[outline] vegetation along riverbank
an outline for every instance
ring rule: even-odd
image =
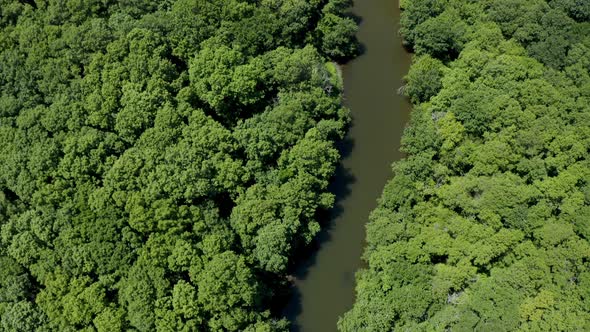
[[[356,304],[338,323],[341,331],[590,331],[590,159],[590,2],[569,0],[494,0],[478,1],[456,0],[404,0],[401,33],[416,54],[404,91],[414,104],[411,121],[401,142],[407,158],[393,165],[393,177],[387,185],[367,227],[367,247],[364,255],[369,267],[357,273]]]

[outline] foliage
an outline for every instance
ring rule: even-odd
[[[367,229],[367,246],[364,256],[369,265],[357,274],[357,296],[355,305],[338,323],[341,331],[584,331],[590,329],[590,244],[589,240],[590,208],[590,75],[590,33],[585,1],[503,0],[474,1],[460,0],[406,0],[402,23],[404,36],[418,54],[407,77],[406,92],[415,105],[411,122],[404,135],[402,145],[407,157],[393,165],[394,176],[385,188],[377,209],[371,214]]]
[[[341,104],[342,84],[331,62],[354,55],[356,24],[344,15],[350,1],[205,0],[127,1],[99,0],[42,0],[32,1],[0,0],[0,249],[0,331],[266,331],[287,330],[287,321],[269,310],[277,287],[286,286],[285,274],[295,249],[308,244],[319,229],[315,214],[334,203],[326,188],[339,156],[333,144],[343,136],[350,117]]]
[[[404,88],[404,93],[409,96],[411,101],[416,104],[427,101],[438,93],[442,87],[442,79],[444,75],[444,64],[438,60],[427,55],[421,57],[415,58],[412,66],[408,74],[405,78],[407,84]]]

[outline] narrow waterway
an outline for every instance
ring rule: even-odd
[[[284,314],[294,322],[296,332],[324,332],[335,331],[338,318],[351,308],[354,300],[355,272],[362,266],[361,255],[364,247],[365,227],[370,212],[374,209],[385,183],[391,176],[391,163],[401,157],[399,151],[401,135],[409,117],[410,104],[396,93],[410,65],[410,56],[405,50],[398,35],[400,13],[397,0],[356,0],[352,12],[361,19],[358,37],[364,48],[364,54],[343,67],[346,106],[352,110],[353,122],[347,138],[341,147],[343,158],[331,189],[337,195],[336,206],[332,211],[330,221],[318,238],[317,249],[295,272],[295,290]]]

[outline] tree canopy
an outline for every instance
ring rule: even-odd
[[[401,31],[407,43],[416,53],[404,90],[414,104],[411,122],[404,133],[402,148],[407,158],[393,164],[393,177],[385,187],[377,209],[372,212],[367,228],[367,246],[364,257],[369,266],[357,273],[357,296],[355,306],[339,320],[339,330],[347,331],[590,331],[590,94],[590,21],[588,1],[534,0],[405,0]]]
[[[354,39],[356,24],[343,13],[350,2],[341,0],[167,0],[163,1],[65,0],[0,0],[0,331],[285,331],[288,323],[270,308],[279,286],[286,284],[284,274],[295,250],[306,245],[319,230],[316,213],[333,205],[333,196],[326,189],[339,155],[333,144],[342,137],[349,120],[348,111],[341,106],[342,85],[332,62],[353,56],[357,48]]]

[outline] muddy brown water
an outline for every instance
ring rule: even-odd
[[[411,62],[411,57],[403,47],[398,33],[400,12],[397,0],[356,0],[351,12],[360,19],[359,40],[363,45],[364,53],[342,68],[345,90],[345,104],[352,110],[353,122],[346,139],[340,147],[343,158],[330,188],[336,195],[336,206],[332,209],[330,221],[319,235],[316,244],[318,249],[301,263],[294,275],[294,291],[284,313],[293,323],[293,330],[300,332],[326,332],[335,331],[338,318],[351,309],[354,301],[355,272],[363,265],[361,258],[365,242],[365,227],[369,214],[374,208],[386,182],[391,176],[391,163],[403,157],[399,151],[401,134],[409,118],[410,108],[408,101],[397,93]]]

